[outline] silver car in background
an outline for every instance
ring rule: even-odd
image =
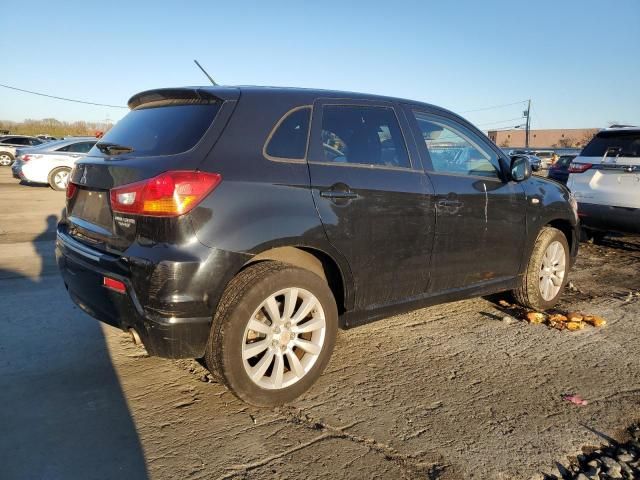
[[[45,141],[36,137],[21,135],[4,135],[0,137],[0,166],[10,166],[16,157],[16,148],[26,148],[40,145],[46,143]]]
[[[12,168],[13,176],[27,182],[47,184],[55,190],[66,190],[69,174],[76,161],[84,157],[95,144],[98,139],[94,137],[74,137],[65,140],[53,141],[39,147],[28,149],[21,149],[17,152],[17,156]]]

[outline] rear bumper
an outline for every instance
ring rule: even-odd
[[[640,233],[640,208],[631,208],[602,205],[586,203],[579,203],[578,206],[580,220],[582,226],[595,230],[616,232],[628,234],[636,234]]]
[[[127,331],[132,328],[137,332],[150,355],[171,358],[198,358],[203,356],[209,336],[212,314],[215,309],[209,302],[215,301],[226,283],[221,277],[221,284],[200,295],[193,287],[194,278],[186,275],[182,279],[186,285],[183,291],[177,291],[171,286],[170,296],[176,303],[162,303],[162,309],[157,308],[159,292],[154,292],[154,300],[150,302],[147,288],[155,281],[135,270],[136,259],[114,256],[91,248],[75,240],[63,232],[58,231],[56,246],[57,263],[71,298],[83,311],[100,321]],[[126,291],[121,293],[103,287],[104,276],[125,283]],[[144,266],[145,272],[152,272],[163,263],[161,269],[166,267],[167,262],[150,262],[146,259],[138,259]],[[177,271],[181,271],[183,265],[177,265]],[[203,259],[202,264],[208,263]]]

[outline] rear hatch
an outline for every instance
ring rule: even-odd
[[[568,186],[579,202],[629,208],[640,208],[640,129],[626,129],[624,130],[605,130],[598,133],[571,164]]]
[[[238,89],[225,87],[205,88],[160,89],[134,95],[129,102],[130,112],[111,129],[74,168],[68,193],[66,220],[61,223],[61,229],[76,240],[102,251],[120,255],[138,236],[148,242],[170,242],[185,220],[179,217],[149,217],[112,211],[109,192],[115,188],[150,179],[168,171],[196,171],[219,137],[233,110],[239,95]]]

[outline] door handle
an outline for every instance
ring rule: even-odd
[[[353,199],[358,197],[357,193],[349,191],[339,191],[327,190],[325,191],[321,191],[320,194],[321,197],[332,199]]]

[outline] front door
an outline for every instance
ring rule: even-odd
[[[415,120],[416,134],[423,139],[420,146],[426,159],[424,163],[435,190],[436,220],[437,224],[432,257],[432,278],[430,291],[434,293],[488,282],[504,280],[517,276],[520,268],[526,234],[526,199],[522,186],[512,181],[505,180],[501,172],[498,153],[489,145],[488,141],[458,120],[424,111],[408,109],[407,114]]]
[[[398,116],[396,108],[391,103],[343,100],[322,100],[315,103],[308,161],[313,196],[329,242],[347,259],[355,282],[355,307],[361,309],[386,305],[426,292],[429,278],[429,263],[435,220],[430,186],[419,161],[415,145],[405,141],[406,120]]]

